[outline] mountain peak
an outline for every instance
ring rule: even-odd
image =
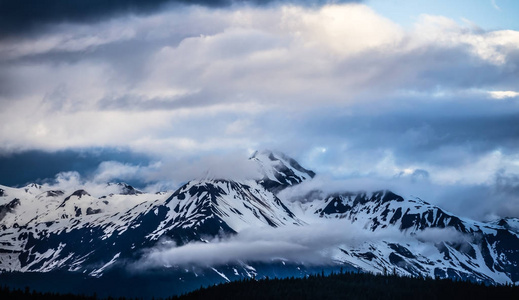
[[[281,152],[268,150],[263,150],[261,151],[257,151],[249,158],[252,160],[257,162],[263,175],[263,177],[259,183],[272,192],[276,193],[289,186],[291,186],[312,178],[316,175],[313,171],[303,168],[296,160]]]
[[[519,233],[519,218],[507,217],[505,217],[494,221],[488,222],[490,224],[497,225],[502,227],[508,230],[512,231],[516,233]]]
[[[143,192],[124,182],[119,182],[115,183],[108,183],[107,185],[108,187],[115,186],[119,188],[118,194],[123,195],[136,195],[143,194]]]
[[[34,183],[30,183],[24,187],[25,192],[28,193],[34,194],[35,193],[40,193],[42,188],[42,186],[38,184]]]

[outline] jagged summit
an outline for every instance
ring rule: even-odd
[[[496,225],[501,226],[506,229],[514,232],[519,234],[519,220],[518,218],[508,217],[504,217],[506,218],[501,218],[497,220],[489,222],[487,223]]]
[[[143,192],[126,183],[122,182],[119,182],[115,183],[108,183],[107,186],[110,187],[114,186],[119,188],[120,189],[117,194],[124,195],[136,195],[143,194]]]
[[[258,182],[272,192],[276,193],[289,186],[297,184],[314,177],[315,173],[302,167],[296,160],[280,152],[268,150],[264,150],[260,151],[256,151],[250,158],[252,160],[258,162],[263,178]]]
[[[194,239],[196,235],[216,235],[220,232],[235,233],[250,227],[272,226],[277,227],[289,224],[300,225],[304,223],[296,217],[275,195],[253,180],[239,182],[230,180],[214,179],[208,179],[200,181],[192,181],[185,184],[176,191],[164,202],[163,209],[167,212],[159,228],[150,235],[154,240],[165,234],[174,240],[181,241],[182,237],[178,237],[178,232],[189,233]]]

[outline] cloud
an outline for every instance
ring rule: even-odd
[[[491,3],[494,8],[498,11],[501,11],[501,8],[497,5],[496,0],[491,0]]]
[[[470,31],[448,20],[424,17],[415,29],[407,31],[362,5],[334,5],[313,9],[294,6],[246,7],[234,10],[210,10],[198,7],[187,8],[181,12],[173,10],[147,16],[114,19],[94,24],[59,28],[46,34],[0,45],[3,59],[1,77],[0,101],[6,108],[1,116],[5,121],[0,128],[3,152],[37,148],[49,150],[91,146],[108,147],[129,146],[136,150],[153,143],[155,149],[167,149],[170,145],[181,150],[214,147],[221,141],[230,148],[253,147],[256,139],[260,145],[273,139],[261,121],[276,112],[292,115],[288,120],[296,122],[317,108],[328,107],[329,111],[346,113],[350,110],[369,109],[388,118],[398,116],[383,112],[404,109],[400,115],[407,113],[412,102],[439,112],[446,107],[466,109],[465,99],[473,97],[472,89],[499,85],[509,89],[513,84],[516,32],[510,31],[483,33]],[[228,130],[232,124],[247,124],[247,130]],[[280,120],[276,125],[280,128],[292,128]],[[417,134],[424,136],[427,132],[409,131],[408,135]],[[436,100],[447,97],[454,100],[440,103]],[[252,129],[255,139],[245,136]],[[407,125],[404,119],[400,127]],[[442,117],[436,116],[438,124]]]
[[[77,172],[72,172],[78,176],[75,183],[85,185],[101,185],[112,182],[125,182],[136,185],[143,190],[153,193],[166,190],[170,191],[175,190],[183,183],[193,180],[213,179],[242,180],[257,179],[261,178],[259,167],[254,161],[249,160],[245,153],[228,153],[224,154],[210,154],[200,157],[194,157],[178,159],[172,158],[167,158],[160,161],[150,161],[146,164],[135,164],[128,162],[124,163],[117,161],[102,161],[93,172],[84,172],[82,176]],[[59,184],[63,175],[69,174],[67,171],[57,174],[56,181]],[[78,180],[81,176],[82,180]]]
[[[519,217],[519,209],[517,191],[519,184],[519,172],[513,172],[503,170],[488,170],[482,182],[434,181],[431,177],[413,176],[416,170],[402,175],[392,176],[383,173],[359,174],[352,174],[347,178],[338,179],[327,176],[318,175],[311,180],[286,189],[278,194],[279,198],[289,202],[307,202],[322,199],[333,193],[356,192],[372,192],[382,190],[389,190],[407,199],[419,198],[446,211],[455,215],[481,221],[489,221],[504,217]],[[482,167],[474,167],[475,170],[458,170],[465,174],[476,171]],[[420,173],[425,170],[416,169]],[[462,178],[462,174],[455,177]]]
[[[491,97],[495,99],[500,99],[515,98],[519,96],[519,93],[514,91],[492,91],[488,92],[490,96]]]
[[[110,1],[90,0],[77,0],[73,2],[56,0],[20,0],[18,1],[1,1],[0,6],[0,36],[19,34],[26,31],[38,31],[43,27],[52,24],[67,22],[94,22],[116,16],[128,14],[149,14],[169,6],[173,6],[196,5],[210,7],[227,7],[241,4],[262,6],[270,3],[277,2],[276,0],[197,0],[193,1],[179,0],[114,0]],[[329,1],[313,0],[293,0],[289,3],[295,3],[303,5],[322,5]],[[340,2],[360,2],[355,0],[346,1]]]
[[[515,173],[507,172],[503,169],[496,172],[495,179],[495,183],[489,197],[492,200],[486,202],[487,207],[492,205],[492,213],[488,215],[486,219],[497,219],[497,217],[508,216],[519,217],[519,203],[518,199],[519,185],[519,173]]]
[[[117,161],[122,164],[143,165],[149,165],[151,158],[144,154],[132,152],[127,149],[113,149],[101,148],[94,149],[90,148],[88,149],[71,149],[63,151],[49,152],[39,150],[28,151],[4,155],[0,155],[0,184],[10,186],[24,186],[29,183],[42,183],[49,179],[54,180],[56,174],[68,172],[76,172],[83,177],[89,177],[96,172],[96,170],[101,163],[105,161]]]
[[[164,188],[175,189],[181,184],[193,180],[215,179],[242,180],[257,179],[261,177],[258,166],[256,163],[248,159],[247,153],[241,152],[231,152],[219,154],[209,154],[198,156],[171,158],[165,158],[158,163],[144,167],[138,167],[139,171],[134,173],[143,181],[149,184],[157,183]],[[125,166],[123,169],[135,170],[137,166]]]
[[[336,257],[340,255],[340,249],[356,249],[361,248],[367,244],[372,244],[389,242],[417,244],[417,240],[421,243],[454,242],[467,241],[471,238],[451,228],[440,229],[436,228],[430,228],[409,235],[400,231],[396,228],[390,228],[373,232],[365,229],[360,225],[344,219],[320,219],[319,222],[303,226],[288,226],[277,228],[251,228],[240,231],[237,235],[211,239],[204,242],[192,242],[178,247],[173,241],[163,240],[159,241],[158,246],[145,251],[141,260],[131,265],[130,269],[139,270],[177,266],[189,266],[210,267],[235,263],[271,262],[280,260],[308,265],[331,265],[337,263]]]
[[[305,226],[288,226],[277,228],[252,228],[241,231],[236,235],[222,238],[212,239],[206,242],[195,242],[180,246],[175,245],[172,241],[162,240],[157,247],[149,249],[145,252],[142,259],[131,267],[137,270],[160,267],[182,266],[186,265],[203,267],[223,265],[229,263],[271,262],[275,260],[280,260],[313,265],[325,265],[334,263],[333,255],[340,251],[340,247],[354,248],[366,243],[383,241],[389,239],[396,241],[412,240],[412,237],[407,236],[396,229],[382,232],[370,232],[346,220],[338,220],[333,219]]]
[[[422,242],[430,242],[434,243],[447,242],[454,243],[462,241],[471,242],[471,236],[462,233],[451,227],[446,228],[427,228],[422,231],[416,232],[415,237]]]
[[[125,164],[115,161],[105,161],[100,164],[97,169],[93,179],[96,182],[102,182],[107,183],[116,180],[120,180],[124,178],[126,180],[130,179],[134,179],[138,176],[143,176],[138,173],[159,167],[155,164],[150,166],[143,167],[136,165],[129,164]]]
[[[98,198],[102,196],[106,196],[112,193],[116,194],[120,193],[120,187],[116,185],[108,185],[108,182],[97,182],[88,180],[82,177],[79,173],[74,171],[64,172],[57,173],[53,181],[44,183],[42,185],[42,190],[46,191],[51,190],[59,190],[63,191],[66,195],[70,195],[75,191],[82,189],[86,191],[94,197]],[[128,199],[126,207],[131,206],[134,201],[132,199]]]

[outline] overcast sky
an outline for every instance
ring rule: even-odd
[[[519,2],[511,0],[441,1],[391,0],[352,1],[166,0],[68,1],[48,0],[0,1],[0,184],[20,186],[28,182],[52,180],[59,172],[77,171],[84,180],[126,180],[143,187],[171,188],[204,172],[207,165],[221,174],[247,174],[246,168],[236,168],[238,159],[245,159],[256,149],[276,149],[293,157],[305,167],[314,170],[336,186],[367,189],[387,186],[406,196],[413,195],[474,218],[485,219],[507,215],[519,217]]]

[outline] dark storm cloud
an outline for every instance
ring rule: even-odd
[[[111,15],[132,12],[147,12],[152,11],[169,1],[165,0],[152,0],[148,1],[132,0],[78,0],[74,1],[60,0],[5,0],[0,2],[0,35],[16,34],[28,30],[38,30],[42,26],[54,23],[73,21],[78,22],[92,21],[105,18]]]
[[[406,107],[401,100],[398,110],[396,104],[389,100],[387,109],[383,114],[362,112],[356,112],[346,109],[342,112],[315,111],[300,124],[300,130],[320,141],[320,145],[337,146],[337,141],[348,143],[348,152],[357,154],[382,152],[388,150],[394,154],[396,162],[404,164],[425,162],[436,165],[448,166],[463,165],[476,157],[497,149],[506,154],[513,154],[519,150],[519,126],[518,122],[519,112],[514,102],[497,103],[493,101],[469,100],[465,102],[443,101],[424,103],[417,99],[405,102],[410,106]],[[391,109],[391,103],[395,104],[395,108]],[[337,156],[345,155],[339,152]]]
[[[496,174],[495,182],[496,180],[496,191],[500,193],[504,193],[512,195],[519,195],[519,175],[515,174],[507,174],[502,170]]]
[[[36,150],[17,153],[4,156],[0,155],[0,184],[10,186],[22,186],[28,183],[35,182],[41,182],[52,178],[58,173],[70,171],[75,171],[83,175],[87,175],[95,171],[102,161],[116,160],[122,163],[129,162],[136,164],[140,163],[145,164],[149,162],[149,157],[137,153],[123,150],[109,149],[85,149],[76,151],[72,150],[59,151],[55,152],[48,152]]]
[[[213,104],[224,103],[224,102],[228,104],[232,103],[229,98],[225,98],[226,95],[220,95],[216,92],[210,93],[204,91],[179,97],[167,98],[169,97],[155,97],[151,99],[146,99],[144,102],[141,97],[133,96],[126,96],[119,98],[105,98],[99,101],[98,106],[99,110],[122,110],[135,111],[158,110],[172,110],[184,108],[197,108],[206,107]]]
[[[427,186],[420,193],[424,198],[441,207],[458,215],[464,216],[479,220],[488,221],[495,220],[504,217],[514,217],[519,218],[519,174],[505,172],[504,170],[499,170],[494,177],[494,181],[486,184],[464,185],[443,185],[437,186],[433,185]]]
[[[279,1],[277,0],[165,0],[76,0],[72,1],[64,0],[0,0],[0,37],[18,34],[29,31],[37,31],[47,25],[64,22],[91,22],[126,13],[141,14],[151,13],[160,9],[166,5],[197,5],[211,7],[226,7],[236,4],[265,5]],[[290,0],[283,3],[294,3],[306,5],[318,5],[327,3],[332,1],[322,0]],[[359,0],[344,0],[335,2],[362,2]]]

